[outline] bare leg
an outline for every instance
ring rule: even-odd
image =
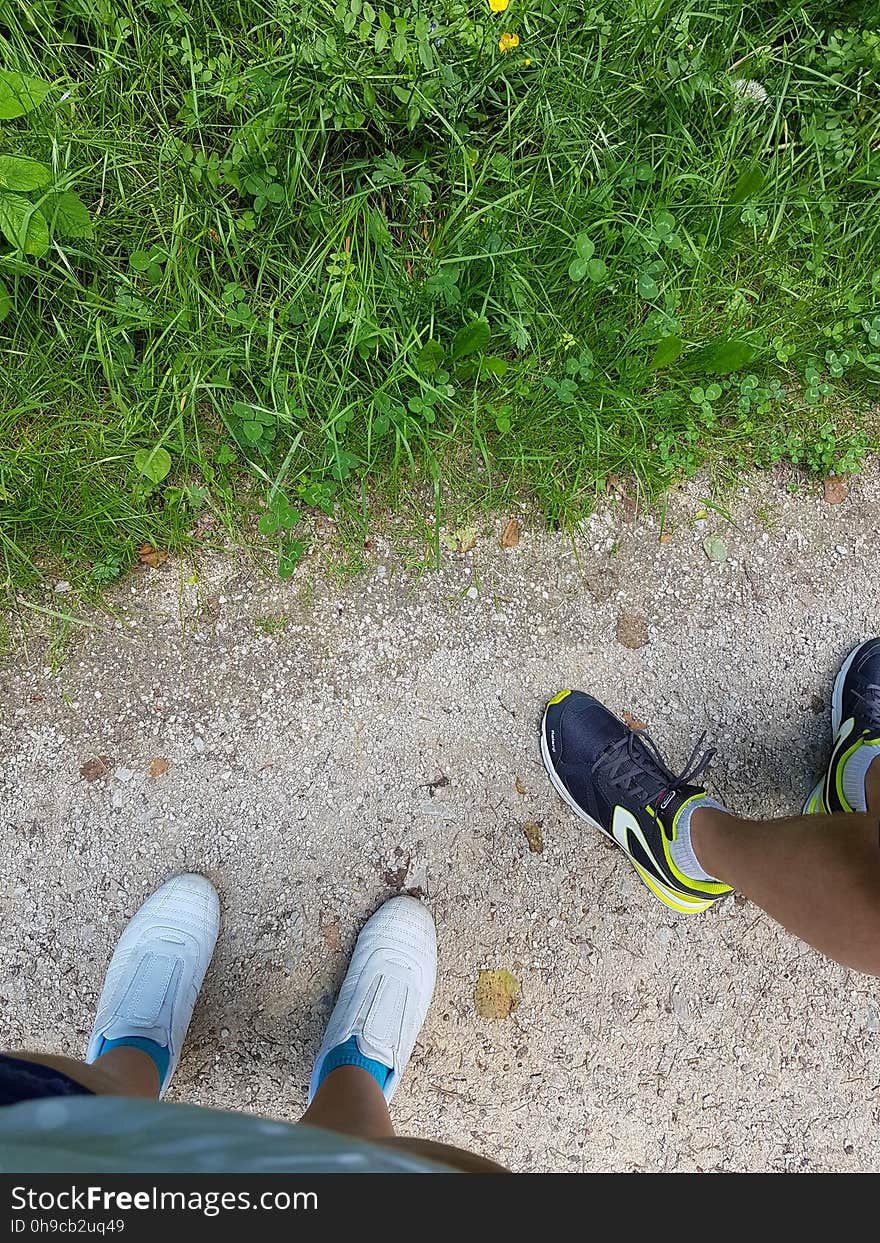
[[[742,892],[800,938],[842,964],[868,974],[880,975],[880,765],[876,761],[869,770],[866,784],[867,814],[797,817],[775,821],[748,821],[709,807],[695,810],[690,828],[694,850],[705,870]]]
[[[366,1139],[388,1138],[394,1134],[384,1095],[373,1075],[359,1066],[340,1066],[328,1074],[319,1087],[311,1104],[301,1122]]]
[[[6,1055],[22,1060],[48,1066],[61,1072],[98,1095],[115,1095],[135,1097],[157,1098],[159,1091],[159,1074],[154,1060],[139,1048],[122,1047],[109,1050],[90,1064],[66,1057],[34,1053],[13,1052]]]
[[[507,1172],[504,1168],[489,1159],[446,1144],[406,1137],[395,1137],[384,1096],[374,1077],[360,1067],[342,1066],[327,1075],[301,1121],[308,1124],[397,1148],[464,1172]]]

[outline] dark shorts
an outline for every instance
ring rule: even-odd
[[[90,1090],[56,1069],[38,1063],[0,1054],[0,1107],[40,1098],[95,1095]]]

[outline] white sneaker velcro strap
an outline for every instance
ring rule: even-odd
[[[406,1007],[407,987],[403,981],[386,975],[379,975],[371,988],[371,995],[368,1000],[368,1007],[362,1028],[358,1035],[358,1045],[365,1056],[372,1057],[394,1069],[394,1050],[400,1046],[403,1020]]]
[[[138,966],[137,971],[119,1007],[118,1017],[128,1019],[137,1024],[145,1026],[153,1026],[159,1021],[176,977],[180,975],[181,964],[178,958],[154,953],[148,951]]]

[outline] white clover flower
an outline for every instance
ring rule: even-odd
[[[768,93],[762,84],[756,80],[738,78],[731,81],[731,87],[735,96],[734,105],[734,111],[740,111],[750,103],[755,104],[766,105],[769,101]]]

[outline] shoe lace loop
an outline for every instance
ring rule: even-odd
[[[645,729],[628,729],[626,735],[608,748],[593,764],[591,773],[601,765],[607,765],[605,776],[628,792],[640,786],[639,774],[662,782],[667,792],[676,791],[687,785],[695,783],[708,767],[716,753],[715,749],[707,749],[699,755],[706,736],[705,730],[700,736],[682,770],[677,775],[665,762],[656,743]]]

